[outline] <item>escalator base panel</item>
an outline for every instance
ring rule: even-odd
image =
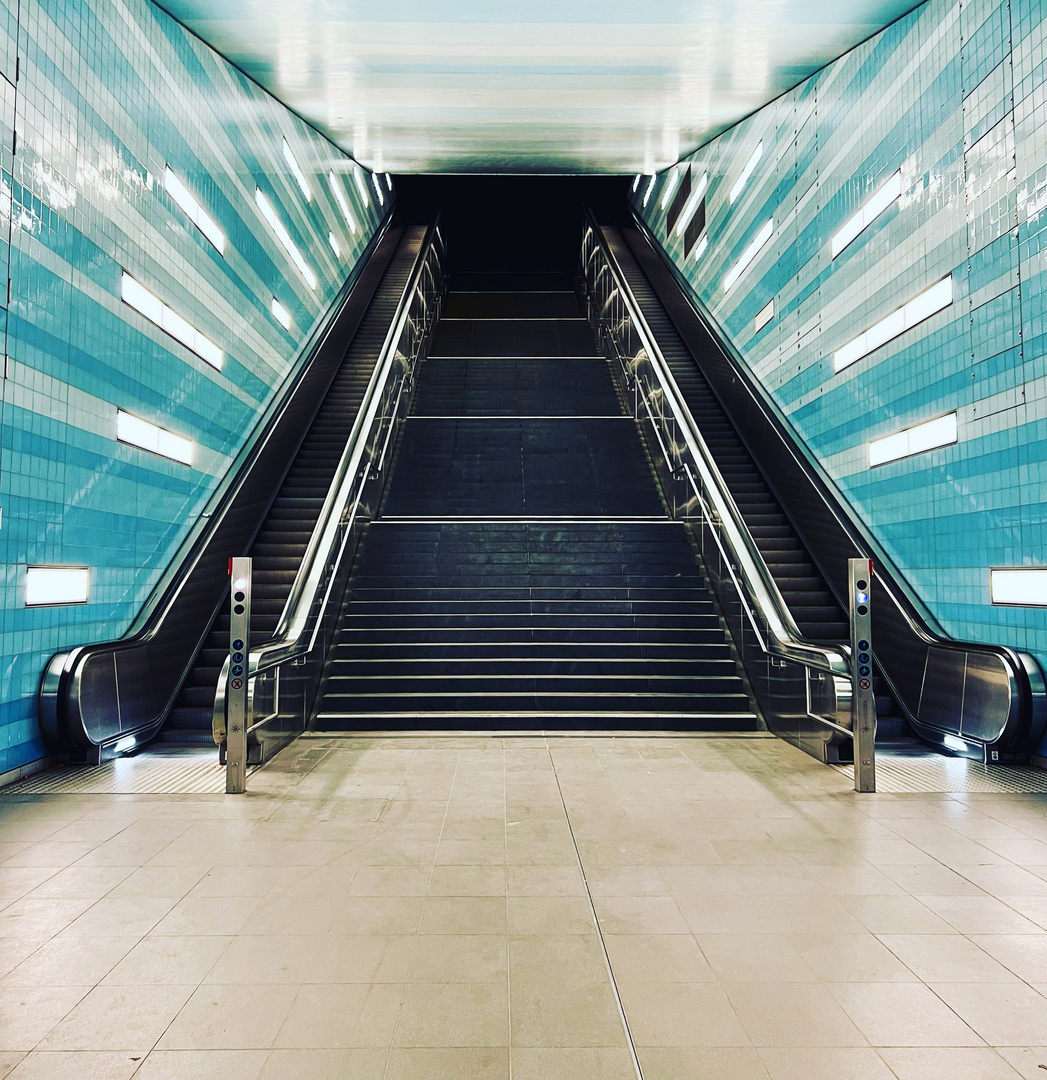
[[[977,761],[920,750],[916,751],[878,751],[876,757],[877,791],[881,793],[913,794],[918,793],[939,793],[1030,794],[1047,793],[1047,772],[1031,767],[987,765]],[[840,765],[832,767],[849,778],[853,778],[853,765]]]

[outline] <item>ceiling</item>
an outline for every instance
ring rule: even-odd
[[[164,0],[161,6],[363,164],[386,172],[630,173],[664,168],[912,8],[913,0],[519,0],[310,0]]]

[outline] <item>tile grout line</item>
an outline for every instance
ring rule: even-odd
[[[557,785],[558,793],[568,826],[595,927],[608,974],[631,1059],[638,1080],[644,1080],[644,1075],[637,1054],[633,1038],[613,970],[589,885],[577,841],[570,818],[548,739],[544,739],[553,775]]]

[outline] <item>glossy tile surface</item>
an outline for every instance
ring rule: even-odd
[[[991,604],[990,567],[1041,566],[1047,540],[1044,457],[1047,392],[1044,297],[1047,286],[1047,121],[1043,107],[1047,6],[1040,0],[931,0],[657,177],[638,179],[632,202],[764,390],[880,545],[883,559],[892,564],[950,636],[1027,650],[1047,665],[1045,607]],[[951,274],[953,302],[837,371],[837,351]],[[957,441],[872,467],[870,443],[955,412]],[[884,190],[893,195],[844,248],[834,238]],[[680,227],[680,191],[696,192],[705,176],[707,185],[689,226]],[[729,277],[768,224],[772,235],[731,287]],[[753,170],[739,188],[746,166],[760,152]]]
[[[0,830],[25,841],[0,866],[0,1077],[187,1079],[203,1076],[393,1080],[440,1076],[482,1079],[636,1077],[621,1008],[647,1080],[918,1079],[944,1068],[961,1080],[999,1080],[1036,1075],[1047,1062],[1047,959],[1046,865],[1022,860],[1047,840],[1047,808],[1042,795],[933,794],[857,796],[842,775],[773,737],[469,737],[303,738],[251,777],[248,795],[35,795],[0,791]],[[60,857],[57,836],[91,837]]]

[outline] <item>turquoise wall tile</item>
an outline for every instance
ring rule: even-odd
[[[7,366],[0,399],[0,550],[3,556],[0,621],[0,773],[44,755],[36,718],[37,685],[48,656],[65,647],[119,636],[130,625],[292,367],[300,345],[324,317],[392,201],[377,207],[372,185],[366,207],[352,178],[354,162],[147,0],[38,0],[31,4],[0,0],[0,173],[6,210],[0,216],[0,330],[6,342]],[[220,372],[123,302],[120,281],[125,269],[224,351]],[[91,567],[91,600],[85,605],[27,610],[24,601],[25,565],[38,562]],[[115,440],[118,407],[193,441],[194,463],[190,468]],[[223,256],[166,190],[164,175],[169,164],[226,236]],[[254,199],[256,186],[264,191],[317,278],[313,289],[265,222]],[[285,137],[309,183],[313,197],[306,201],[282,154]],[[351,230],[328,184],[331,171],[339,176],[357,228]],[[274,296],[292,314],[292,332],[285,331],[270,313]],[[342,257],[328,244],[335,235]]]
[[[696,178],[708,172],[707,249],[699,262],[666,227],[659,197],[671,169],[659,176],[644,207],[645,179],[632,197],[635,207],[823,467],[948,634],[1030,650],[1047,668],[1047,610],[991,606],[990,566],[1047,566],[1047,94],[1047,7],[1039,0],[931,0],[681,162]],[[835,350],[951,272],[955,283],[952,305],[837,374],[831,360]],[[956,409],[959,443],[872,469],[868,465],[868,441]],[[897,169],[902,171],[902,196],[834,260],[830,238]],[[774,236],[733,289],[725,294],[722,278],[764,219],[774,219]],[[727,192],[760,140],[765,152],[745,190],[732,206]],[[773,297],[776,317],[757,334],[754,315]]]

